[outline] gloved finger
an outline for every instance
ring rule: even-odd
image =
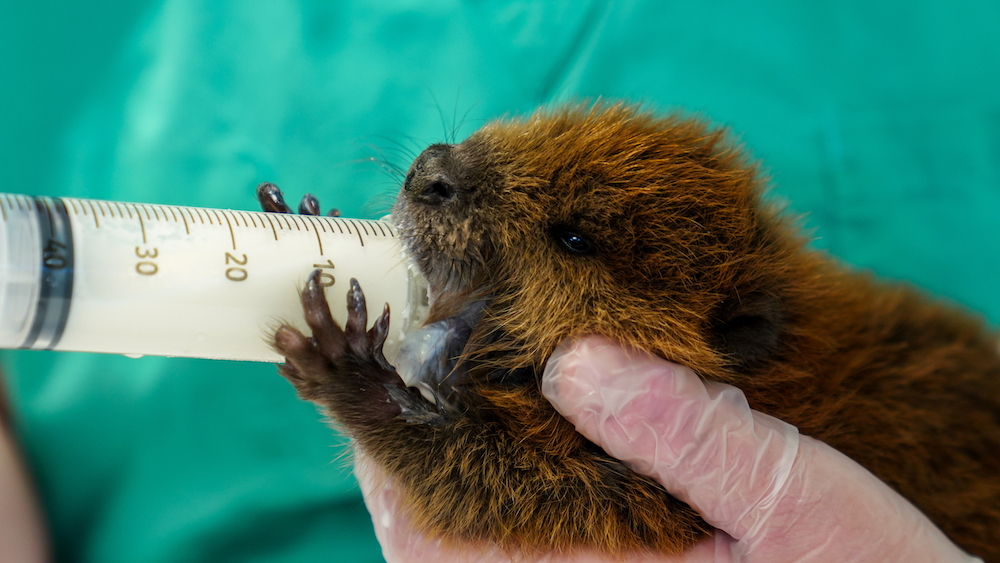
[[[604,338],[590,337],[561,346],[549,361],[543,376],[542,391],[556,409],[574,423],[580,432],[637,471],[656,478],[671,494],[691,504],[709,523],[729,534],[717,534],[715,541],[716,556],[737,561],[970,561],[924,515],[865,469],[827,445],[799,435],[795,427],[750,409],[741,391],[718,383],[703,383],[690,369],[647,354],[625,349]]]
[[[471,542],[463,544],[431,537],[414,528],[402,501],[402,491],[392,478],[384,474],[372,460],[356,449],[355,454],[355,475],[360,485],[366,506],[371,514],[376,536],[382,548],[383,556],[388,563],[439,563],[443,561],[454,561],[488,563],[513,562],[530,563],[694,563],[716,561],[714,555],[715,549],[711,541],[699,546],[689,554],[682,557],[661,557],[647,553],[638,553],[631,557],[620,555],[601,555],[585,549],[561,553],[523,553],[501,550],[496,545],[484,542]]]
[[[774,495],[781,490],[798,449],[798,432],[794,427],[760,413],[753,414],[741,392],[730,386],[703,382],[690,369],[635,350],[627,350],[602,337],[588,337],[559,348],[546,365],[541,390],[559,412],[572,421],[580,432],[606,449],[610,455],[629,464],[634,470],[657,479],[670,493],[694,507],[710,524],[739,538],[774,506]]]

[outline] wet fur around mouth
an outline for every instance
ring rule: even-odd
[[[718,130],[684,117],[663,117],[623,104],[576,105],[489,124],[459,144],[430,146],[411,166],[392,214],[407,245],[435,294],[429,323],[448,321],[481,306],[460,355],[461,378],[439,377],[429,399],[408,389],[396,373],[380,363],[379,332],[359,313],[356,294],[349,326],[338,333],[322,313],[325,302],[307,290],[303,295],[307,319],[325,346],[281,328],[275,346],[289,359],[282,371],[304,397],[323,407],[387,473],[398,479],[415,522],[432,533],[456,540],[489,540],[514,550],[563,550],[586,545],[612,554],[644,549],[674,554],[711,532],[696,514],[649,479],[635,474],[584,439],[540,396],[539,377],[547,357],[563,339],[598,333],[691,367],[705,378],[735,385],[744,391],[752,407],[782,419],[854,458],[915,504],[963,548],[990,561],[1000,560],[1000,549],[991,541],[1000,525],[1000,363],[996,335],[973,316],[902,286],[880,282],[807,247],[793,222],[763,200],[764,181],[756,167]]]

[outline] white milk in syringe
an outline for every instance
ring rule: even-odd
[[[395,228],[387,222],[311,216],[0,194],[0,348],[25,348],[278,362],[283,360],[268,346],[266,338],[280,322],[287,322],[308,334],[298,297],[309,273],[319,268],[334,318],[342,324],[346,319],[346,296],[351,278],[356,278],[365,294],[372,320],[387,302],[391,308],[390,328],[383,352],[392,363],[403,333],[420,321],[427,307],[426,283],[404,256]]]

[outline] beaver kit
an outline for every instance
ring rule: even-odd
[[[704,378],[734,385],[744,392],[753,408],[782,419],[853,458],[911,501],[965,550],[995,562],[1000,557],[1000,360],[997,337],[975,317],[904,286],[880,282],[806,246],[792,221],[763,200],[764,181],[755,166],[716,130],[686,118],[658,116],[630,106],[599,104],[538,112],[526,118],[491,122],[461,143],[429,146],[412,164],[392,213],[406,247],[429,282],[432,307],[423,330],[445,335],[406,383],[382,356],[389,310],[368,325],[362,290],[355,282],[348,294],[349,318],[343,330],[333,321],[319,282],[312,278],[301,295],[312,338],[284,325],[274,333],[274,346],[288,361],[279,369],[303,398],[319,404],[400,486],[416,524],[431,533],[457,540],[489,540],[509,549],[560,550],[586,546],[613,553],[637,550],[677,553],[711,532],[697,514],[649,479],[634,473],[577,433],[540,395],[540,376],[549,354],[564,339],[597,333],[690,367]]]

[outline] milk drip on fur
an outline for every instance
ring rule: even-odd
[[[405,333],[424,319],[428,304],[426,282],[404,253],[397,231],[390,222],[311,216],[0,194],[0,348],[40,349],[275,362],[284,361],[267,343],[272,331],[284,322],[309,335],[298,296],[309,275],[317,269],[335,320],[343,325],[347,317],[346,296],[352,278],[357,279],[366,297],[370,320],[374,320],[387,302],[390,308],[390,328],[383,350],[389,363],[394,361]]]

